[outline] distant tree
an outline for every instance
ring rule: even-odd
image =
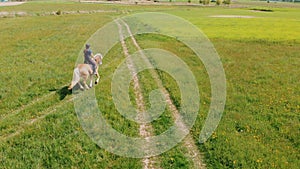
[[[223,0],[216,0],[216,5],[221,5],[223,2]]]
[[[56,11],[56,15],[61,15],[62,13],[63,12],[59,9],[60,10]]]
[[[208,5],[210,2],[210,0],[202,0],[202,4],[204,5]]]
[[[231,0],[224,0],[223,3],[227,5],[231,4]]]

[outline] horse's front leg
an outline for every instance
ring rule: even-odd
[[[86,89],[89,89],[89,87],[86,82],[85,80],[84,82],[83,82]]]
[[[98,78],[96,79],[95,84],[98,84],[99,82],[100,76],[97,72],[96,77]]]
[[[91,75],[90,78],[90,83],[89,87],[92,88],[93,84],[93,75]]]
[[[82,82],[78,82],[80,89],[80,90],[84,90],[84,88],[81,83]]]

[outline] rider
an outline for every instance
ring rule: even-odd
[[[87,64],[93,65],[92,66],[93,74],[94,74],[98,73],[96,71],[97,66],[96,62],[93,58],[92,50],[90,48],[90,44],[86,44],[86,49],[84,51],[84,63]]]

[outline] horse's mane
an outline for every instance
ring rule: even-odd
[[[102,59],[103,59],[103,56],[99,53],[98,53],[94,55],[94,58],[99,57]]]

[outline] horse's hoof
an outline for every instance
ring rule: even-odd
[[[95,84],[98,84],[98,82],[95,82]]]

